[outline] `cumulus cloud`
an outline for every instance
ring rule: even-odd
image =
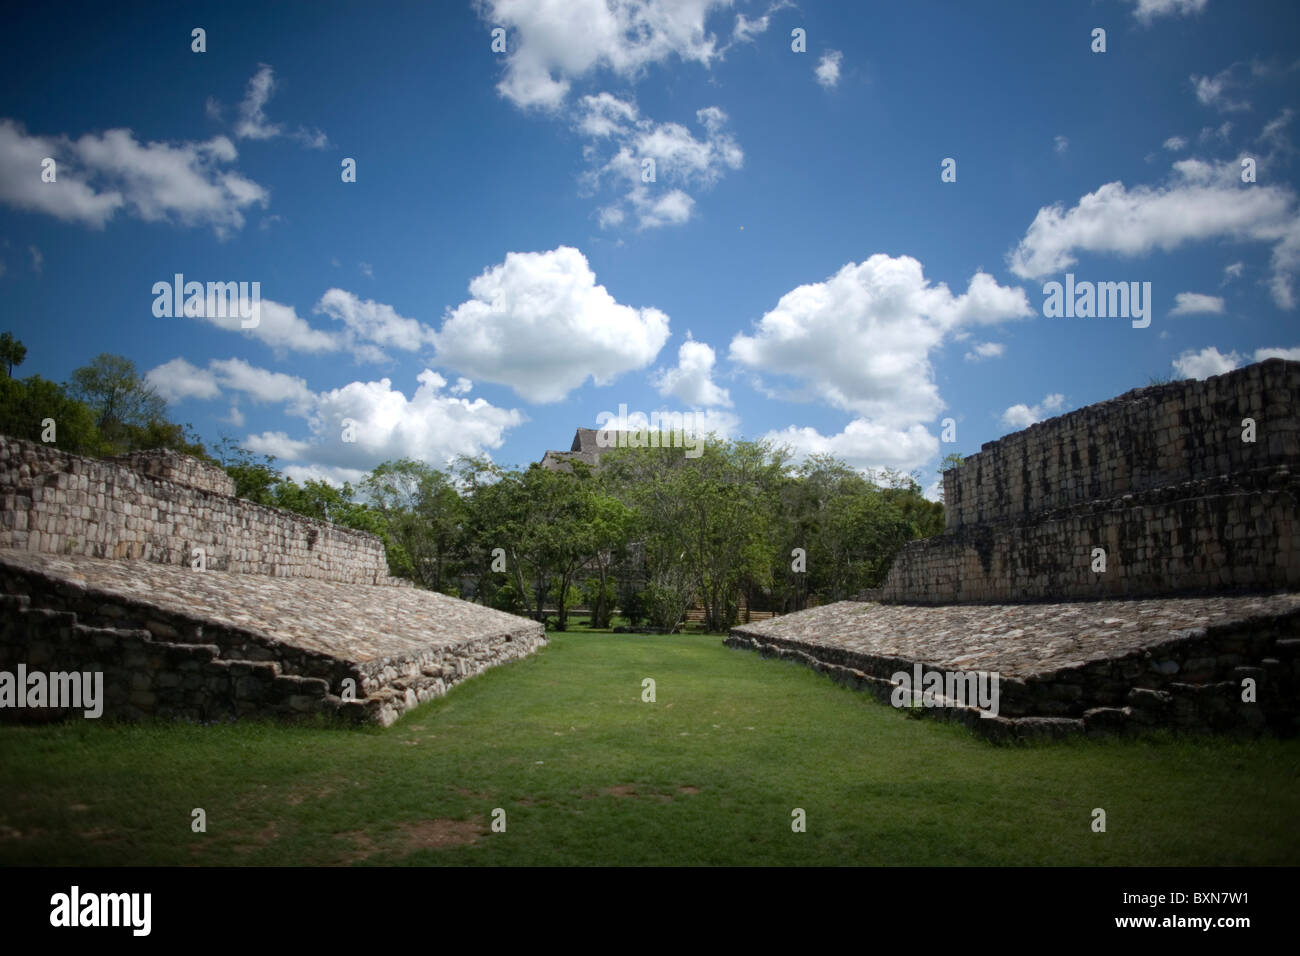
[[[650,413],[632,410],[627,411],[626,420],[628,430],[644,430],[655,431],[676,430],[679,421],[687,434],[703,436],[714,434],[723,439],[731,439],[739,433],[740,419],[734,413],[715,408],[696,408],[691,410],[674,412],[668,409],[660,409]],[[592,428],[623,427],[617,418],[606,420],[606,415],[617,414],[612,410],[598,415]]]
[[[939,451],[939,440],[920,424],[897,428],[864,419],[853,419],[839,434],[823,435],[814,428],[790,426],[780,431],[770,431],[762,437],[773,444],[788,446],[797,461],[815,455],[831,455],[861,470],[893,469],[907,471],[933,458]]]
[[[220,389],[212,372],[197,367],[182,358],[178,357],[147,372],[145,376],[146,383],[154,389],[161,398],[170,403],[179,401],[192,397],[203,399],[211,399],[220,395]]]
[[[1175,295],[1175,307],[1168,312],[1170,316],[1197,314],[1223,314],[1225,310],[1225,303],[1223,298],[1204,294],[1188,292],[1182,292]]]
[[[1134,16],[1142,23],[1149,26],[1154,19],[1166,16],[1181,16],[1202,13],[1206,8],[1209,0],[1128,0],[1134,7]]]
[[[596,279],[584,255],[576,249],[563,246],[543,253],[508,253],[503,263],[491,267],[469,284],[471,298],[449,311],[434,338],[438,361],[478,379],[507,385],[529,402],[558,402],[590,378],[598,385],[607,385],[624,373],[649,366],[669,337],[669,317],[656,308],[636,308],[618,303]]]
[[[972,350],[967,352],[964,357],[966,361],[979,361],[984,359],[1001,357],[1005,352],[1005,345],[1001,343],[979,343],[974,346]]]
[[[1230,264],[1224,268],[1224,277],[1221,286],[1226,285],[1240,277],[1244,273],[1245,267],[1244,262],[1239,261]]]
[[[1158,249],[1167,252],[1193,241],[1223,238],[1243,242],[1262,242],[1272,246],[1272,274],[1269,285],[1275,303],[1282,308],[1294,308],[1293,279],[1300,266],[1300,217],[1297,213],[1295,191],[1282,184],[1241,184],[1239,167],[1233,162],[1213,163],[1188,158],[1175,163],[1169,182],[1159,187],[1138,186],[1128,190],[1121,181],[1109,183],[1088,194],[1067,211],[1061,203],[1040,209],[1020,243],[1007,257],[1011,271],[1024,278],[1035,278],[1062,271],[1077,262],[1076,253],[1082,251],[1141,256]]]
[[[1185,149],[1188,143],[1184,137],[1178,136],[1171,136],[1164,141],[1163,146],[1164,149],[1175,152]]]
[[[987,273],[976,273],[964,294],[954,296],[943,282],[932,286],[917,259],[878,254],[861,263],[850,263],[825,281],[801,286],[782,296],[777,305],[758,322],[753,335],[737,334],[731,343],[730,358],[746,366],[800,379],[811,393],[840,409],[893,424],[932,420],[942,408],[927,356],[950,332],[965,326],[989,325],[1034,315],[1023,289],[1002,287]]]
[[[1014,429],[1022,429],[1041,421],[1052,413],[1060,411],[1064,403],[1064,395],[1057,393],[1047,395],[1040,403],[1034,405],[1018,404],[1011,406],[1004,411],[1001,420],[1003,426]]]
[[[601,227],[617,226],[626,220],[625,208],[637,216],[640,229],[679,224],[689,221],[695,201],[685,190],[710,188],[729,170],[739,169],[743,164],[743,152],[727,130],[727,114],[716,106],[696,110],[696,119],[703,132],[699,138],[679,122],[660,123],[641,116],[635,103],[606,93],[582,97],[577,110],[575,124],[577,130],[592,140],[583,151],[592,167],[583,177],[584,186],[593,193],[609,182],[625,194],[599,211]],[[646,182],[652,172],[654,181]]]
[[[207,296],[203,316],[191,316],[228,331],[241,332],[250,337],[261,341],[280,352],[287,351],[318,353],[338,351],[344,346],[344,341],[340,336],[314,328],[305,320],[297,315],[293,306],[261,297],[257,314],[258,324],[253,328],[242,329],[243,318],[237,314],[223,315],[217,313],[230,311],[219,307],[218,297],[214,294]]]
[[[1180,378],[1202,379],[1232,371],[1247,363],[1247,357],[1235,351],[1222,353],[1215,347],[1211,346],[1200,350],[1187,350],[1173,360],[1172,365],[1175,372]],[[1280,358],[1293,361],[1300,361],[1300,347],[1285,348],[1277,347],[1256,348],[1251,361],[1258,362],[1271,358]]]
[[[161,390],[170,387],[169,400],[185,397],[212,399],[224,396],[239,396],[261,404],[281,405],[286,415],[304,420],[306,433],[295,436],[282,429],[248,435],[241,444],[257,454],[270,454],[285,464],[286,475],[355,481],[382,461],[410,457],[443,467],[459,455],[477,456],[502,445],[506,431],[528,420],[520,411],[498,408],[483,400],[464,397],[472,385],[464,378],[448,389],[445,378],[426,368],[416,378],[419,385],[409,399],[386,378],[370,382],[355,381],[339,388],[314,393],[301,378],[257,367],[239,359],[213,360],[202,370],[179,358],[147,372],[147,380]],[[227,421],[242,426],[243,415],[233,404]],[[346,419],[356,441],[342,442]]]
[[[112,129],[99,134],[86,134],[75,140],[68,137],[29,135],[23,126],[9,119],[0,119],[0,201],[19,209],[41,213],[94,228],[102,228],[121,210],[145,222],[168,222],[185,226],[210,226],[221,238],[244,225],[244,210],[253,205],[265,206],[270,196],[265,188],[226,167],[238,157],[231,140],[221,135],[205,142],[139,143],[129,129]],[[42,160],[48,157],[56,161],[57,180],[52,183],[42,182]]]
[[[338,288],[332,288],[326,291],[316,306],[315,311],[342,323],[348,331],[350,340],[373,343],[381,347],[391,347],[406,351],[415,351],[434,340],[434,330],[414,319],[400,316],[392,306],[359,297],[352,293]]]
[[[830,89],[837,87],[840,77],[840,68],[843,55],[841,51],[835,50],[828,50],[821,58],[814,71],[817,81],[823,88]]]
[[[1068,152],[1069,142],[1068,138],[1062,135],[1057,135],[1054,139],[1054,149],[1059,155]]]
[[[1199,351],[1187,350],[1172,361],[1173,369],[1180,378],[1202,379],[1232,371],[1242,363],[1243,357],[1234,350],[1222,355],[1216,347],[1210,346]]]
[[[730,359],[755,371],[792,378],[800,388],[789,397],[821,400],[856,417],[840,436],[822,436],[811,429],[792,428],[776,435],[799,449],[833,448],[854,455],[854,463],[894,467],[919,465],[937,450],[937,442],[920,425],[935,418],[943,408],[929,356],[948,336],[968,327],[993,325],[1034,315],[1023,289],[1002,287],[987,273],[975,273],[964,293],[955,296],[944,283],[930,284],[916,259],[878,254],[861,263],[850,263],[825,281],[801,286],[787,293],[756,324],[753,334],[736,334],[730,345]]]
[[[679,347],[677,367],[662,371],[656,378],[654,383],[661,395],[675,397],[690,407],[733,406],[728,390],[720,387],[712,381],[712,374],[716,359],[715,350],[707,344],[693,340],[689,338]]]
[[[579,0],[543,4],[532,0],[477,0],[476,6],[485,23],[506,28],[511,42],[498,92],[519,107],[555,110],[563,105],[575,79],[604,68],[626,80],[634,80],[647,66],[669,60],[672,56],[707,67],[720,55],[715,36],[706,29],[706,20],[714,10],[729,7],[732,0]]]

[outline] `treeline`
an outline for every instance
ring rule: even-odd
[[[234,480],[238,497],[377,534],[385,543],[391,573],[421,586],[541,620],[553,613],[553,626],[565,630],[573,607],[589,607],[593,627],[608,627],[617,611],[632,624],[672,630],[690,607],[702,607],[707,629],[722,632],[738,621],[742,607],[783,613],[848,597],[881,584],[895,555],[908,541],[942,531],[943,506],[925,499],[914,476],[888,472],[869,478],[830,457],[814,457],[794,466],[785,451],[760,442],[707,440],[699,458],[686,458],[681,448],[616,448],[605,451],[598,471],[574,461],[571,471],[501,467],[485,459],[461,459],[445,472],[410,458],[381,464],[355,486],[287,478],[269,456],[257,456],[224,438],[211,453],[185,427],[167,421],[164,404],[125,358],[103,354],[61,386],[40,378],[12,379],[12,366],[22,362],[21,344],[0,337],[0,432],[40,442],[43,420],[56,420],[56,446],[79,454],[108,455],[144,448],[168,447],[220,464]]]
[[[689,607],[702,607],[708,629],[722,632],[737,621],[742,606],[786,612],[848,597],[881,584],[895,555],[908,541],[942,531],[943,506],[925,499],[914,477],[887,472],[873,481],[837,460],[819,456],[792,467],[784,453],[761,442],[711,440],[699,458],[686,459],[680,448],[618,448],[605,451],[598,472],[577,461],[571,471],[501,467],[486,460],[462,459],[447,472],[410,458],[380,465],[354,488],[309,481],[300,487],[279,476],[271,459],[248,456],[227,466],[241,496],[378,534],[385,540],[391,573],[432,589],[542,620],[550,611],[555,628],[565,630],[573,607],[588,607],[594,627],[608,627],[616,610],[631,623],[673,630]]]

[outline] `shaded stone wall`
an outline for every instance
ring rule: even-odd
[[[351,583],[390,584],[383,544],[376,536],[235,498],[229,478],[201,461],[169,453],[142,453],[115,460],[101,460],[68,454],[50,446],[0,435],[0,546],[52,554],[79,554],[103,558],[133,558],[189,566],[193,549],[203,549],[208,569],[286,577],[312,577]]]
[[[1150,387],[1059,417],[993,443],[944,476],[948,514],[945,534],[909,544],[896,558],[881,593],[885,601],[924,603],[1064,600],[1300,587],[1300,428],[1291,395],[1300,401],[1300,363],[1274,359],[1204,381]],[[1242,419],[1256,420],[1255,442],[1242,441]],[[1094,548],[1105,549],[1105,571],[1094,570]]]
[[[1272,466],[1300,464],[1300,363],[1272,359],[1203,381],[1186,381],[1141,389],[1059,416],[982,446],[981,451],[943,476],[947,530],[1018,518],[1136,492]],[[1258,429],[1255,443],[1242,442],[1242,420],[1253,417]]]
[[[228,497],[235,497],[235,482],[224,470],[203,460],[163,449],[128,453],[111,459],[138,473],[188,487]]]

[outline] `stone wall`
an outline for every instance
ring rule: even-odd
[[[103,558],[135,558],[170,564],[190,565],[193,549],[202,549],[208,569],[286,577],[311,577],[351,583],[390,583],[383,544],[376,536],[235,498],[228,477],[198,460],[170,453],[144,453],[110,461],[71,455],[50,446],[0,435],[0,546],[52,554],[77,554]]]
[[[101,719],[136,719],[153,716],[204,722],[251,716],[285,719],[315,714],[335,715],[354,722],[366,718],[365,701],[344,701],[330,693],[326,679],[282,673],[278,662],[223,659],[220,647],[207,643],[181,643],[158,640],[146,629],[85,625],[71,612],[29,607],[27,597],[0,593],[0,669],[14,673],[21,664],[28,672],[101,674],[103,695]],[[85,717],[85,708],[5,708],[0,708],[0,720],[23,722]]]
[[[1112,399],[1037,424],[983,446],[980,452],[943,476],[947,530],[1011,519],[1181,483],[1274,466],[1300,464],[1300,363],[1273,359],[1203,381],[1186,381],[1134,390]],[[1242,420],[1253,417],[1257,428],[1256,442],[1242,441]]]
[[[228,497],[235,497],[235,482],[224,470],[203,460],[164,449],[131,452],[111,459],[138,473],[188,487]]]
[[[948,528],[943,535],[909,544],[896,558],[882,590],[882,600],[909,603],[1037,601],[1129,597],[1300,587],[1300,428],[1292,396],[1300,402],[1300,363],[1274,359],[1204,381],[1150,387],[1047,421],[993,443],[944,476]],[[1256,420],[1255,442],[1243,441],[1242,419]],[[1094,569],[1095,548],[1105,549],[1105,571]]]

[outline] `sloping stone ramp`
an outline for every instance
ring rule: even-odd
[[[972,707],[943,706],[925,709],[925,715],[956,719],[995,739],[1122,731],[1161,726],[1198,730],[1295,733],[1300,721],[1300,592],[1271,594],[1058,603],[925,606],[846,601],[732,629],[727,645],[806,664],[840,682],[889,701],[896,685],[890,678],[919,664],[923,671],[999,673],[999,715],[984,718]],[[1256,702],[1242,701],[1245,678],[1254,679]]]
[[[11,671],[20,661],[31,671],[104,671],[105,715],[129,719],[150,715],[208,721],[255,714],[280,718],[324,712],[389,726],[406,710],[495,665],[525,656],[547,643],[542,624],[440,594],[412,588],[226,572],[133,560],[110,560],[0,548],[0,669]],[[10,711],[4,716],[32,718],[32,711]]]

